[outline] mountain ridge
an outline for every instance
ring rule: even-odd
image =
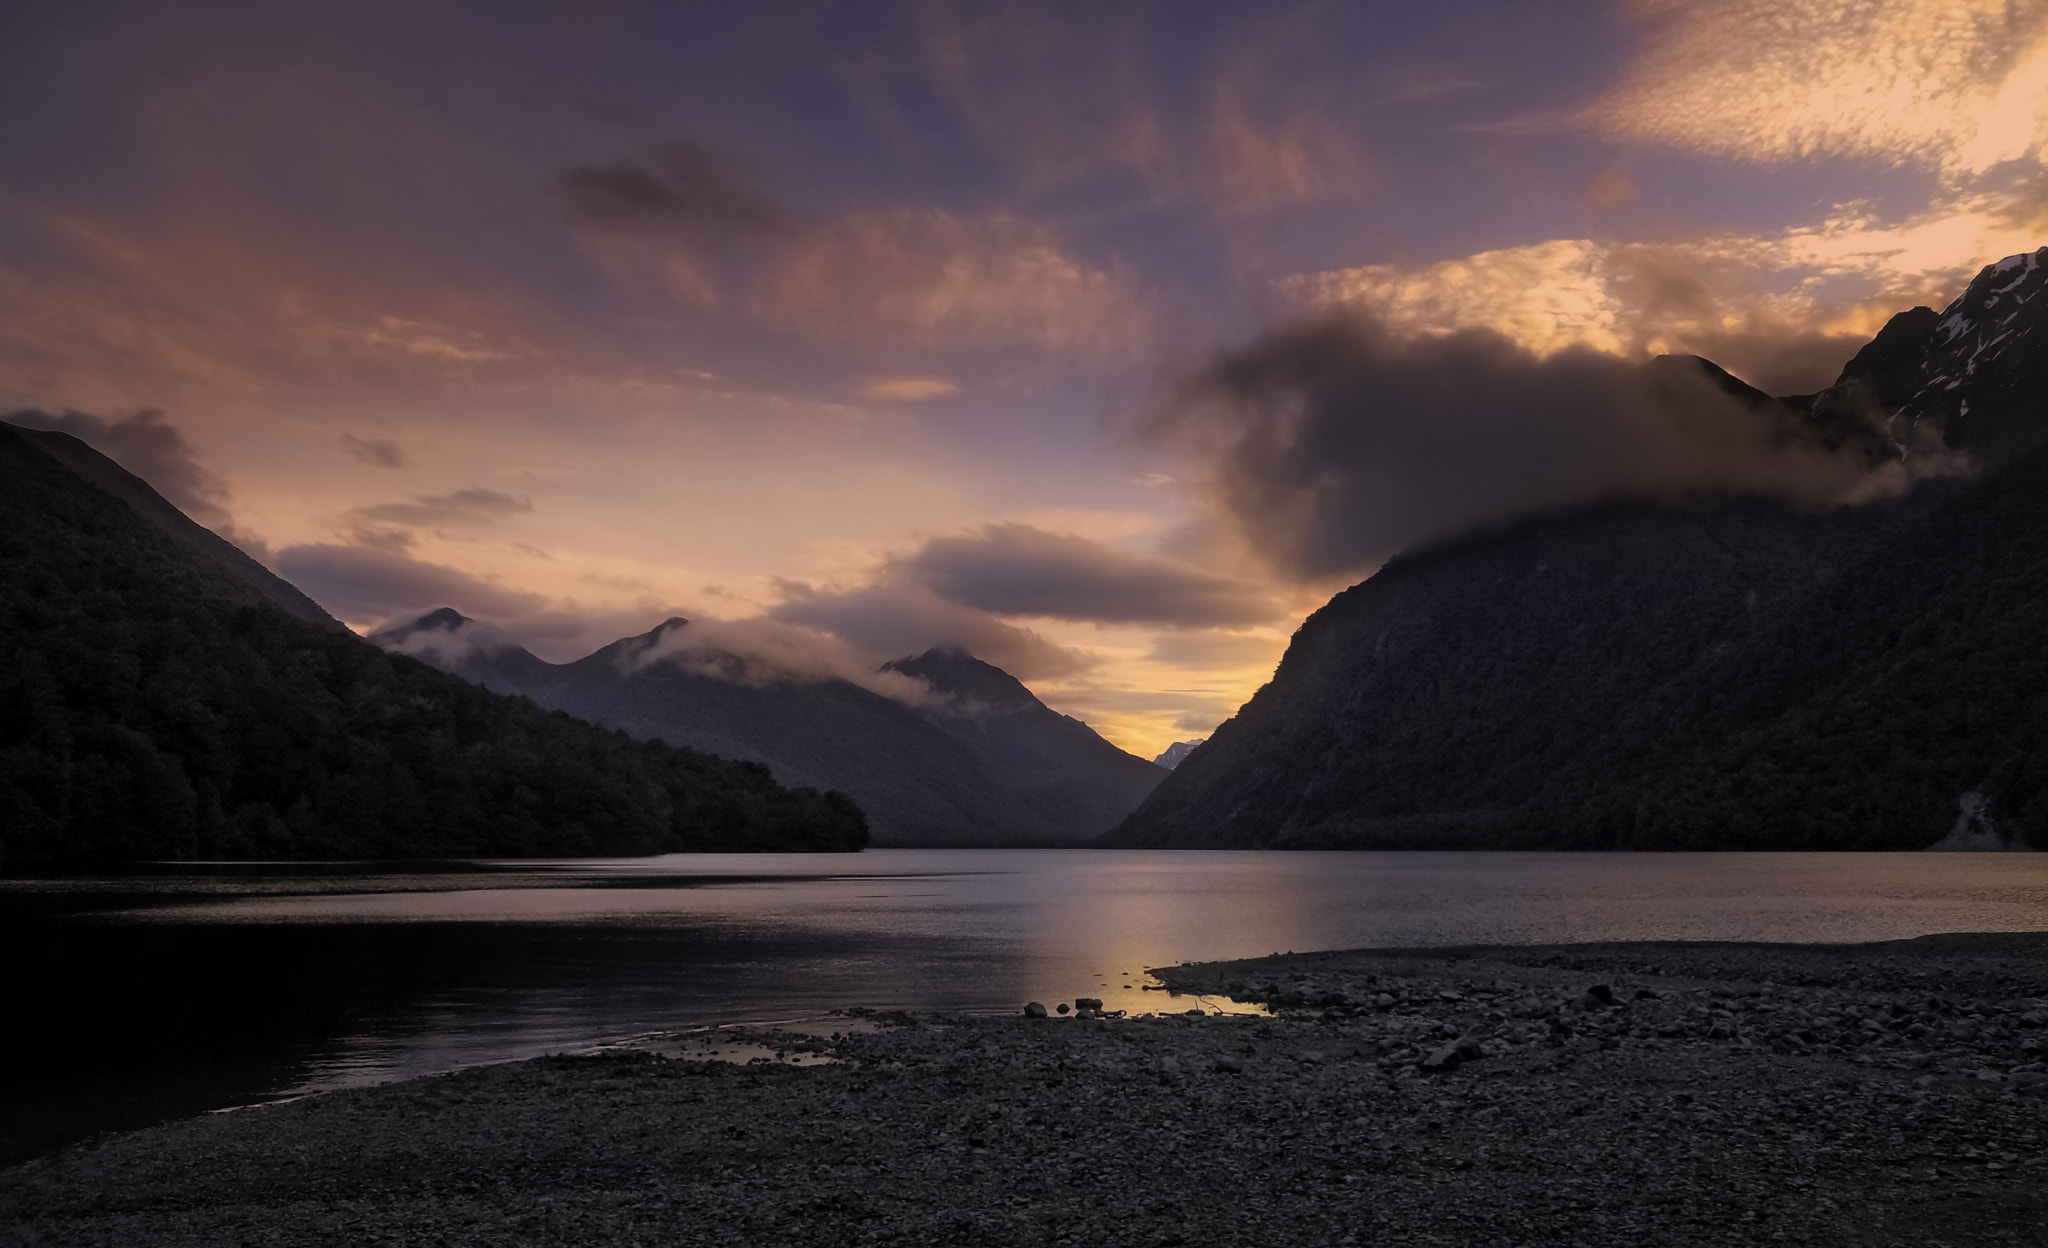
[[[549,664],[447,607],[372,636],[377,643],[407,651],[472,681],[633,735],[763,763],[784,783],[846,791],[867,813],[876,845],[1075,845],[1097,836],[1133,809],[1165,772],[1113,746],[1084,723],[1048,708],[1015,677],[956,648],[939,647],[885,664],[878,671],[923,682],[935,696],[916,708],[836,676],[761,680],[743,659],[714,649],[686,650],[689,622],[681,616],[564,664]]]
[[[1512,520],[1403,553],[1308,617],[1268,682],[1103,842],[1110,845],[1232,847],[1925,848],[1949,831],[1967,794],[2014,832],[2048,846],[2048,804],[2027,743],[2048,732],[2048,673],[2021,646],[2030,621],[2048,626],[2048,596],[2030,588],[2048,581],[2048,476],[2048,282],[2047,249],[1989,265],[1943,313],[1917,308],[1893,317],[1821,393],[1767,400],[1806,422],[1797,436],[1859,445],[1872,463],[1931,475],[1900,496],[1822,511],[1759,498],[1705,496],[1671,502],[1613,499]]]
[[[858,849],[867,839],[861,813],[844,795],[784,789],[761,766],[640,742],[484,690],[356,637],[243,554],[178,513],[139,480],[76,441],[0,423],[0,860],[93,863],[141,858],[393,858],[650,853],[697,849]]]

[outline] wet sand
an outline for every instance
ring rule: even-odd
[[[94,1142],[0,1173],[0,1244],[843,1244],[847,1243],[1392,1244],[2048,1244],[2048,934],[1943,937],[1868,946],[1622,945],[1328,953],[1159,969],[1172,989],[1270,1003],[1275,1017],[1029,1018],[851,1014],[840,1036],[721,1032],[751,1063],[709,1060],[704,1037],[671,1037],[655,1051],[540,1059],[199,1118]],[[1185,1010],[1194,998],[1160,993],[1162,1011]]]

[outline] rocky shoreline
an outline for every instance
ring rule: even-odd
[[[0,1244],[836,1244],[855,1243],[1390,1244],[2048,1244],[2048,934],[1950,936],[1866,946],[1643,944],[1322,953],[1156,970],[1171,990],[1267,1003],[1271,1018],[1195,1011],[1146,1017],[870,1015],[856,1009],[836,1036],[721,1030],[722,1051],[754,1054],[746,1064],[711,1059],[705,1038],[670,1037],[670,1051],[540,1059],[200,1118],[94,1142],[0,1173]]]

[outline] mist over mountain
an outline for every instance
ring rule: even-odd
[[[2048,848],[2048,670],[2039,646],[2048,618],[2048,249],[1989,265],[1947,309],[1901,312],[1820,393],[1772,400],[1704,361],[1661,359],[1664,374],[1690,371],[1739,407],[1743,476],[1540,510],[1409,549],[1308,617],[1270,681],[1105,840],[1143,846],[1921,849],[1973,819]],[[1350,548],[1344,511],[1296,512],[1286,539],[1307,561]],[[1770,447],[1788,447],[1848,488],[1833,496],[1765,488]]]
[[[680,617],[567,664],[553,665],[445,607],[371,638],[379,644],[418,656],[464,678],[632,735],[765,763],[783,783],[843,790],[862,807],[877,845],[1073,845],[1095,837],[1132,811],[1166,772],[1109,744],[1084,723],[1049,709],[1012,676],[961,651],[941,648],[890,663],[856,681],[814,670],[779,670],[774,656],[721,648],[730,638]]]
[[[625,737],[478,687],[361,640],[239,550],[188,519],[145,484],[69,435],[0,425],[0,857],[13,862],[181,858],[409,858],[490,855],[642,854],[678,850],[859,849],[867,837],[860,812],[844,795],[784,789],[763,767]]]

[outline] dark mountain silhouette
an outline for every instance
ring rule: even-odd
[[[1825,391],[1778,401],[1701,362],[1662,367],[1702,367],[1745,403],[1766,404],[1804,441],[1862,449],[1872,463],[1899,473],[1969,455],[1975,474],[1924,480],[1901,498],[1819,511],[1758,498],[1604,502],[1522,520],[1401,555],[1305,621],[1271,680],[1106,839],[1116,845],[1329,847],[1926,848],[1968,815],[2048,848],[2048,463],[2048,250],[1990,265],[1943,314],[1922,307],[1896,316]]]
[[[935,648],[918,657],[894,661],[884,668],[924,680],[938,696],[925,710],[925,718],[946,734],[967,745],[992,773],[1053,824],[1074,829],[1108,829],[1137,806],[1164,777],[1164,770],[1109,743],[1084,722],[1050,709],[1010,674],[959,649]]]
[[[679,652],[674,644],[689,622],[673,618],[645,634],[620,640],[572,663],[553,666],[445,607],[374,638],[493,689],[522,694],[543,705],[644,738],[767,763],[783,783],[843,789],[865,810],[877,845],[1071,845],[1097,836],[1133,809],[1165,772],[1111,745],[1080,721],[1050,710],[1009,674],[958,651],[937,650],[889,664],[885,669],[927,683],[934,697],[916,708],[843,679],[766,678],[736,657],[715,652]]]
[[[399,858],[531,854],[633,854],[692,849],[859,849],[866,835],[860,811],[842,795],[784,789],[762,767],[630,738],[487,691],[355,637],[284,582],[171,507],[144,484],[69,436],[0,425],[0,857],[12,861],[84,861],[147,858]]]
[[[295,587],[275,575],[243,551],[191,519],[144,482],[77,438],[61,432],[37,430],[10,424],[6,428],[14,436],[64,467],[79,481],[119,500],[130,513],[176,547],[177,555],[207,576],[210,590],[224,600],[244,604],[263,603],[303,621],[339,633],[348,629]]]
[[[446,606],[399,627],[372,634],[369,639],[383,648],[403,652],[500,694],[525,697],[545,706],[549,692],[562,676],[562,669],[534,655],[513,641],[496,634]]]

